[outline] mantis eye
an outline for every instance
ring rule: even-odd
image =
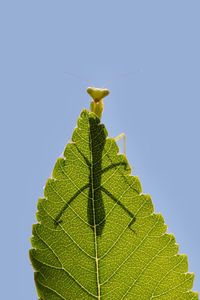
[[[107,89],[103,89],[91,87],[88,87],[87,90],[87,92],[92,98],[95,102],[98,102],[109,94],[109,90]]]

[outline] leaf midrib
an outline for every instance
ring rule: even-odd
[[[93,161],[93,153],[92,149],[93,145],[92,144],[92,140],[90,130],[89,131],[89,136],[90,150],[91,156],[90,154],[91,163],[91,167],[90,165],[91,170],[90,174],[91,178],[91,182],[92,200],[93,217],[94,231],[94,236],[95,254],[95,261],[96,273],[97,291],[97,299],[100,300],[101,296],[100,282],[99,273],[99,265],[98,250],[97,235],[96,222],[95,213],[95,209],[94,200],[95,202],[94,195],[94,178]]]

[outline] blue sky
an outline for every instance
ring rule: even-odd
[[[200,91],[199,87],[200,71],[200,45],[199,38],[200,20],[199,16],[200,4],[199,0],[137,1],[109,1],[46,0],[20,1],[2,1],[0,5],[0,36],[1,40],[0,53],[0,98],[1,104],[0,115],[1,145],[0,149],[1,171],[1,258],[1,299],[35,300],[36,296],[32,271],[27,253],[30,246],[31,226],[35,221],[37,198],[43,194],[43,188],[57,158],[61,153],[70,137],[80,111],[89,105],[89,98],[85,91],[88,85],[110,88],[111,94],[105,101],[105,111],[103,120],[111,137],[125,131],[127,138],[127,156],[134,173],[139,176],[145,193],[151,194],[156,211],[163,214],[170,232],[174,233],[180,246],[180,252],[189,255],[189,270],[196,273],[195,287],[197,291],[200,284],[200,270],[199,247],[200,243],[199,224],[200,198],[199,188],[200,184],[200,141],[199,137],[200,123]]]

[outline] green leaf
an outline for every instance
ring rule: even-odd
[[[65,148],[63,158],[58,158],[51,177],[47,181],[44,192],[44,198],[38,200],[37,224],[33,226],[32,248],[30,252],[31,261],[35,271],[35,280],[39,297],[43,300],[99,299],[128,300],[174,300],[198,299],[198,294],[191,291],[194,275],[188,272],[187,256],[178,254],[178,247],[172,234],[166,234],[166,227],[162,215],[154,213],[150,196],[142,193],[141,186],[138,178],[130,175],[131,171],[125,155],[118,153],[118,148],[113,138],[107,138],[107,131],[95,114],[84,110],[78,120],[78,125],[73,132],[72,141]]]

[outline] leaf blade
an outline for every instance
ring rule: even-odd
[[[154,213],[150,196],[142,194],[141,184],[138,178],[130,175],[131,171],[125,156],[118,153],[118,148],[114,139],[107,137],[107,131],[94,114],[84,110],[78,120],[77,125],[72,136],[72,142],[67,145],[64,152],[64,157],[57,160],[51,177],[46,184],[44,194],[45,198],[39,200],[37,218],[39,223],[33,227],[32,249],[30,255],[32,263],[36,271],[35,280],[39,296],[44,300],[59,299],[144,299],[198,299],[198,295],[188,290],[192,289],[193,275],[186,273],[188,269],[185,256],[178,254],[178,248],[173,235],[166,234],[166,227],[162,216]]]

